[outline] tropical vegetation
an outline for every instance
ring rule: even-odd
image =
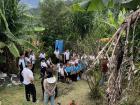
[[[97,100],[103,100],[103,103],[98,104],[108,103],[110,105],[139,105],[140,103],[138,97],[140,97],[139,92],[140,82],[139,84],[140,76],[139,78],[140,72],[140,31],[139,26],[140,12],[139,8],[140,4],[140,0],[42,0],[39,5],[38,9],[31,9],[25,5],[21,4],[19,0],[0,0],[0,63],[0,67],[1,71],[9,73],[17,73],[17,58],[19,57],[20,53],[28,49],[33,49],[37,53],[40,51],[45,50],[50,57],[54,49],[54,44],[55,40],[60,39],[64,40],[65,44],[65,47],[75,51],[81,55],[85,54],[89,55],[94,54],[96,57],[95,61],[91,63],[86,73],[87,77],[87,81],[93,97]],[[101,87],[99,85],[99,81],[101,77],[101,74],[98,62],[102,54],[106,55],[109,62],[109,72],[107,76],[107,82],[105,86]]]

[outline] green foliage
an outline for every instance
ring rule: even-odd
[[[19,57],[19,55],[20,57],[19,52],[15,44],[14,43],[10,43],[8,46],[9,50],[14,56],[15,57]]]
[[[4,4],[0,6],[0,34],[2,38],[0,41],[1,41],[6,44],[8,44],[8,46],[4,46],[10,49],[8,50],[16,57],[20,56],[19,55],[19,52],[17,46],[17,45],[21,45],[20,44],[18,40],[21,38],[23,40],[27,40],[25,36],[25,34],[29,33],[29,30],[27,33],[27,29],[31,28],[32,26],[31,25],[27,25],[29,21],[27,20],[29,20],[34,17],[31,17],[31,15],[25,15],[27,12],[27,8],[24,8],[26,7],[19,4],[17,3],[20,1],[16,0],[10,0],[4,1],[6,0],[1,0],[1,4]],[[23,46],[25,46],[28,44],[23,44]],[[32,48],[34,47],[30,46],[28,46]],[[31,29],[30,31],[32,31]],[[30,43],[29,41],[28,43]]]
[[[0,42],[0,49],[6,46],[7,45],[3,42]]]
[[[101,79],[101,73],[98,66],[96,66],[94,70],[90,70],[87,75],[88,75],[90,79],[88,81],[89,86],[91,90],[91,95],[93,99],[101,99],[102,97],[102,91],[100,85],[99,87],[99,83]]]
[[[45,27],[44,35],[42,39],[45,43],[45,45],[50,46],[50,45],[52,46],[55,40],[58,39],[66,39],[67,37],[67,35],[69,35],[71,30],[69,24],[70,26],[70,17],[71,17],[69,9],[64,2],[65,1],[57,0],[45,0],[40,4],[41,14],[41,18],[44,29]]]
[[[90,33],[93,25],[92,23],[93,19],[93,14],[89,12],[76,12],[73,14],[72,21],[73,31],[76,32],[78,33],[76,34],[78,34],[82,37],[80,38],[84,38],[86,35],[87,33],[88,35],[89,31]]]

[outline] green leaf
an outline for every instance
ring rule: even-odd
[[[19,55],[20,57],[19,52],[17,48],[14,43],[11,43],[7,46],[9,50],[12,54],[13,55],[15,56],[13,57],[19,57]]]
[[[100,11],[104,9],[105,7],[105,6],[102,0],[92,0],[89,5],[88,7],[88,11]]]
[[[118,24],[122,24],[124,21],[126,12],[124,7],[122,11],[121,10],[118,16]]]
[[[115,3],[114,4],[114,0],[109,0],[108,5],[109,8],[113,8]]]
[[[77,11],[80,12],[84,12],[86,10],[84,8],[80,7],[80,4],[75,4],[71,6],[72,10],[72,11],[77,12]]]
[[[115,18],[112,12],[109,10],[108,13],[108,17],[109,23],[115,26],[116,27],[117,27],[117,23],[115,22]]]
[[[80,3],[79,2],[80,7],[85,8],[85,9],[89,6],[90,2],[90,0],[86,0],[88,1],[84,1]]]
[[[0,16],[2,19],[4,23],[5,31],[6,36],[11,40],[14,41],[16,41],[16,37],[12,34],[8,26],[8,23],[3,13],[2,12],[1,8],[0,10]]]
[[[22,39],[18,39],[18,44],[19,42],[21,46],[22,45],[25,49],[27,49],[29,48],[35,51],[37,51],[37,47],[33,46],[30,42],[27,41]]]
[[[7,45],[3,42],[0,42],[0,49],[6,46]]]
[[[43,27],[36,27],[35,26],[34,31],[39,32],[44,31],[46,29]]]

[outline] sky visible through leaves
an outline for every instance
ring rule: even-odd
[[[39,0],[21,0],[20,2],[24,4],[26,4],[32,8],[37,8],[39,4]]]

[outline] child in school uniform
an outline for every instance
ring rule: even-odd
[[[65,69],[64,68],[63,64],[60,64],[59,68],[58,69],[58,76],[60,81],[64,82],[65,80],[65,74],[68,75]]]
[[[43,60],[42,58],[41,63],[41,70],[40,71],[41,77],[42,79],[45,75],[47,67],[47,65],[44,58]]]
[[[65,68],[64,68],[67,74],[66,77],[66,82],[68,82],[69,83],[71,79],[71,75],[72,67],[68,62]]]

